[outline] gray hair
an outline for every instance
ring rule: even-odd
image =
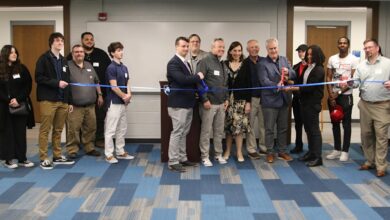
[[[276,43],[278,46],[278,40],[275,38],[270,38],[266,40],[266,44],[265,45],[267,49],[268,47],[268,45],[272,43]]]

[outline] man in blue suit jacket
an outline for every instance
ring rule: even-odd
[[[172,120],[173,129],[170,136],[168,156],[169,157],[168,166],[170,170],[178,172],[185,172],[184,166],[194,166],[198,164],[188,161],[186,154],[186,137],[189,132],[192,120],[194,106],[196,101],[195,96],[196,83],[199,83],[205,76],[201,73],[194,75],[192,74],[190,65],[185,59],[189,49],[189,40],[184,37],[178,37],[175,42],[176,52],[175,56],[168,62],[167,69],[167,76],[169,85],[172,90],[168,98],[168,113]],[[174,90],[176,89],[184,89],[182,90]]]
[[[274,134],[275,124],[277,127],[277,145],[279,150],[278,157],[287,161],[291,161],[292,157],[287,152],[287,141],[288,113],[288,106],[291,101],[291,93],[284,92],[283,89],[270,89],[266,90],[262,90],[261,97],[261,103],[264,117],[265,137],[265,144],[267,148],[267,161],[271,164],[274,160]],[[296,74],[292,69],[286,58],[278,55],[278,40],[274,38],[266,40],[267,57],[260,62],[258,66],[258,71],[260,83],[262,87],[273,86],[281,86],[287,83],[288,80],[296,78]],[[281,79],[283,75],[285,79]]]

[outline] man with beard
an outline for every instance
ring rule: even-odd
[[[85,56],[84,60],[89,62],[92,64],[95,71],[98,76],[100,84],[103,85],[107,84],[105,77],[105,72],[108,66],[111,62],[110,58],[104,50],[95,47],[94,35],[90,32],[85,32],[81,34],[81,42],[85,52]],[[96,131],[95,146],[100,148],[104,148],[104,122],[106,115],[106,110],[104,107],[96,105],[95,107],[96,119],[96,124],[97,126]],[[98,95],[103,97],[104,101],[106,97],[106,90],[102,88],[102,92]],[[72,53],[67,56],[68,60],[72,60]]]

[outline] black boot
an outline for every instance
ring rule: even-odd
[[[307,162],[306,165],[306,166],[311,167],[313,167],[323,165],[322,158],[320,157],[318,158],[314,158],[316,159]]]
[[[298,154],[302,152],[303,152],[303,146],[301,145],[296,145],[294,149],[290,150],[290,153],[293,154]]]

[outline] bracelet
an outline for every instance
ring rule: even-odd
[[[100,92],[100,93],[97,94],[100,96],[104,95]]]

